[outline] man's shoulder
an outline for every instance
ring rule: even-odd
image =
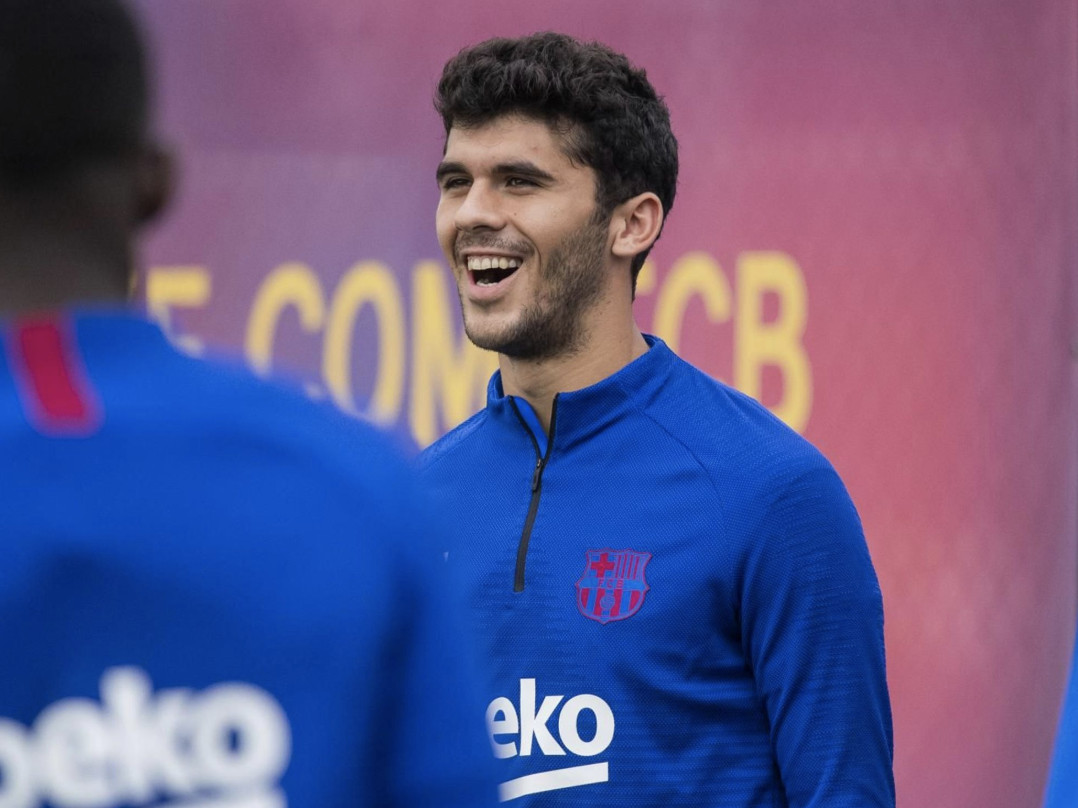
[[[323,401],[312,400],[297,386],[255,375],[238,359],[190,357],[149,334],[151,338],[130,341],[91,339],[85,347],[85,383],[102,413],[94,430],[73,440],[40,430],[26,414],[0,399],[0,478],[12,468],[12,458],[36,458],[0,498],[0,509],[47,497],[80,496],[101,509],[100,524],[113,519],[121,539],[128,528],[166,537],[181,535],[207,553],[260,543],[286,550],[303,523],[304,553],[319,555],[373,553],[415,533],[413,513],[420,498],[411,468],[388,435]],[[126,491],[124,509],[110,508],[118,491]],[[356,542],[357,536],[384,537],[395,541]],[[4,370],[0,367],[0,391],[4,390]]]
[[[204,417],[235,430],[252,441],[274,447],[286,453],[314,459],[321,465],[321,474],[363,478],[365,484],[386,487],[406,466],[401,451],[384,431],[353,415],[344,412],[326,399],[314,399],[294,385],[279,379],[267,380],[253,374],[243,367],[225,363],[207,362],[202,370],[206,396]]]
[[[246,468],[252,480],[282,480],[302,474],[323,482],[327,491],[357,487],[375,492],[391,489],[399,480],[397,470],[406,468],[402,453],[382,431],[342,411],[327,400],[314,400],[295,382],[276,376],[267,378],[252,371],[239,357],[224,355],[193,357],[151,337],[143,339],[129,355],[104,345],[100,338],[86,350],[90,384],[96,387],[104,413],[99,438],[103,451],[112,446],[140,446],[148,457],[160,457],[189,468],[204,468],[203,474],[214,474],[226,459],[228,468]]]
[[[778,441],[809,452],[815,451],[809,442],[757,399],[696,367],[678,357],[663,389],[663,394],[655,400],[655,406],[646,410],[669,426],[687,421],[693,428],[707,423],[713,428],[694,430],[700,442],[737,438],[744,441]]]
[[[794,476],[830,466],[829,462],[814,445],[754,398],[678,358],[673,366],[660,394],[643,405],[641,412],[697,458],[704,467],[717,473],[727,470],[741,470],[768,477]]]

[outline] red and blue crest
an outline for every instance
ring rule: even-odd
[[[652,554],[627,549],[621,550],[602,549],[586,551],[586,565],[583,575],[576,584],[578,610],[586,617],[603,624],[627,618],[638,612],[642,605],[649,587],[645,579],[645,568]]]

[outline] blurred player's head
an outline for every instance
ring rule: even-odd
[[[669,212],[675,197],[678,168],[677,142],[672,132],[667,107],[649,82],[644,71],[633,67],[626,57],[597,42],[583,43],[565,35],[547,32],[516,39],[494,38],[462,51],[446,64],[436,92],[435,105],[442,117],[447,135],[454,128],[477,128],[506,115],[517,114],[541,120],[560,133],[569,157],[576,163],[591,167],[597,174],[597,219],[606,220],[617,205],[643,192],[652,192],[660,199],[664,219]],[[635,257],[631,265],[634,284],[649,250],[645,249]]]
[[[168,158],[148,135],[149,95],[146,59],[135,22],[120,0],[0,0],[0,230],[13,250],[15,241],[50,240],[50,244],[79,241],[83,251],[100,260],[109,252],[119,260],[136,228],[154,216],[166,202],[170,183]]]

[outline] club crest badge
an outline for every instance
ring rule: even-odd
[[[649,587],[645,579],[645,568],[652,556],[648,553],[626,549],[622,550],[601,549],[586,551],[586,566],[583,574],[576,584],[578,610],[586,617],[603,624],[627,618],[637,613],[642,605]]]

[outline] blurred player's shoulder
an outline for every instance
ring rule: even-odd
[[[156,324],[134,317],[134,328],[143,331],[150,351],[158,351],[160,362],[145,368],[146,376],[129,375],[127,388],[119,387],[117,391],[128,396],[115,402],[117,406],[138,405],[147,414],[153,414],[155,405],[171,412],[172,417],[180,416],[203,422],[221,421],[242,433],[261,434],[265,440],[304,447],[308,450],[325,453],[326,458],[352,458],[355,449],[393,457],[399,454],[383,432],[358,418],[344,413],[327,400],[313,398],[302,390],[299,382],[284,376],[264,377],[256,374],[238,357],[216,353],[204,357],[193,357],[173,347]],[[85,317],[80,319],[80,330],[89,331],[102,324],[100,319]],[[133,362],[130,371],[139,367]]]
[[[330,402],[313,400],[294,384],[258,377],[237,358],[195,358],[175,348],[155,322],[118,310],[89,310],[50,315],[61,333],[69,369],[99,412],[99,427],[83,439],[121,465],[136,457],[168,457],[174,470],[187,470],[192,483],[208,474],[232,488],[295,478],[318,481],[318,486],[304,486],[326,500],[337,492],[353,502],[368,500],[367,504],[405,495],[407,470],[401,451],[378,429],[338,410]],[[8,391],[1,395],[4,426],[0,440],[25,442],[49,437],[36,434],[25,399],[20,405],[11,377],[19,374],[17,358],[12,358],[15,323],[2,323],[6,360],[0,359],[0,371],[6,370]],[[66,452],[65,446],[53,445],[49,454]]]

